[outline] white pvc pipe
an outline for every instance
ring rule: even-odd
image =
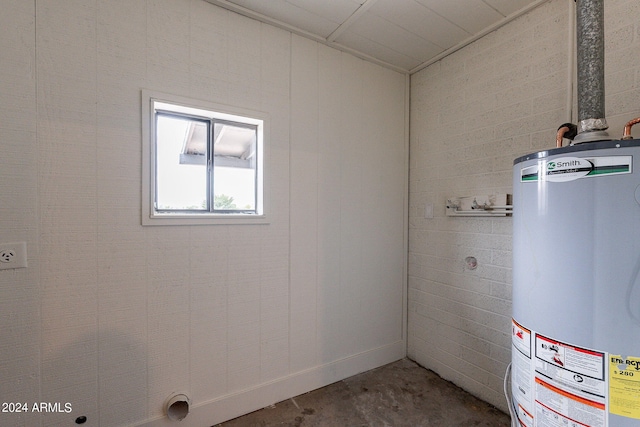
[[[173,421],[180,421],[184,419],[189,414],[190,401],[189,397],[185,394],[180,393],[172,395],[168,398],[165,404],[165,411],[168,418]]]

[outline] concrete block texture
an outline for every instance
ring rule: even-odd
[[[511,276],[511,220],[507,218],[445,218],[444,205],[447,197],[503,192],[510,193],[513,160],[521,155],[555,147],[555,133],[559,125],[567,121],[576,121],[577,113],[573,94],[575,49],[571,44],[569,31],[573,17],[573,2],[550,1],[472,44],[412,76],[411,85],[409,264],[409,320],[408,355],[430,369],[506,411],[501,381],[510,358]],[[611,136],[620,138],[625,122],[640,115],[638,99],[639,56],[629,53],[640,46],[640,9],[635,1],[613,0],[605,3],[605,80],[610,90],[606,100]],[[477,270],[465,269],[463,259],[474,255],[478,260]],[[427,201],[434,206],[434,219],[425,219],[421,213]]]

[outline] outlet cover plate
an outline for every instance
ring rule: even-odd
[[[0,244],[0,270],[23,268],[27,268],[27,261],[26,242],[17,242],[13,243],[4,243]]]

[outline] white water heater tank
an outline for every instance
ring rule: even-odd
[[[514,244],[511,392],[513,408],[520,427],[639,427],[640,420],[640,140],[588,142],[587,143],[543,151],[514,160],[513,202]]]

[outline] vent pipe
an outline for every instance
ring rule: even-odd
[[[578,133],[573,143],[597,141],[611,139],[606,131],[608,127],[605,116],[604,59],[604,0],[576,0],[577,6],[577,69],[578,79],[577,86],[578,108]]]

